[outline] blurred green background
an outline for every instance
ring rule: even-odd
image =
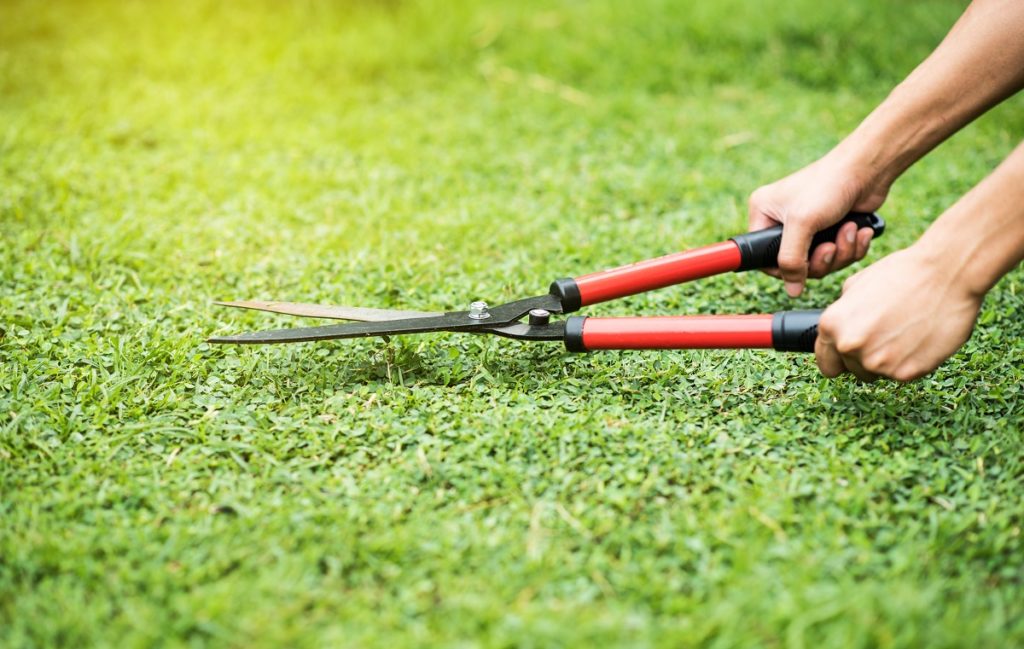
[[[472,299],[500,301],[544,291],[549,281],[726,238],[744,229],[747,194],[825,153],[933,48],[963,9],[963,1],[615,1],[61,2],[6,0],[0,10],[0,643],[9,646],[782,646],[1007,646],[1024,642],[1022,511],[1022,277],[1015,271],[989,296],[973,341],[936,374],[909,386],[822,380],[808,357],[757,352],[655,352],[570,356],[557,347],[448,335],[268,348],[214,348],[202,342],[207,335],[296,323],[286,318],[216,310],[211,300],[257,298],[423,309],[462,308]],[[1015,146],[1024,127],[1019,97],[982,118],[905,175],[883,211],[891,225],[870,258],[906,245]],[[590,313],[721,313],[774,311],[792,305],[769,277],[725,276],[600,306]],[[834,298],[847,271],[818,284],[796,305],[822,307]]]

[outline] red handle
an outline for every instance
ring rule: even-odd
[[[584,306],[726,272],[776,266],[782,235],[782,225],[738,235],[727,241],[697,249],[673,254],[575,278],[558,279],[551,285],[550,293],[559,299],[563,312],[570,313]],[[811,244],[811,250],[822,243],[834,241],[841,226],[852,221],[860,228],[871,228],[877,237],[884,232],[885,222],[879,215],[871,213],[852,213],[831,227],[818,233]]]
[[[727,272],[737,270],[741,264],[741,253],[736,243],[731,240],[704,247],[676,253],[575,278],[579,293],[580,307]]]
[[[565,338],[567,348],[573,351],[587,351],[603,349],[686,349],[709,348],[773,348],[773,314],[753,315],[634,317],[575,317],[567,319]]]

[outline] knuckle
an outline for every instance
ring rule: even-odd
[[[892,379],[904,383],[912,381],[924,376],[927,372],[924,368],[913,362],[902,364],[892,371],[890,375]]]
[[[819,229],[814,220],[802,213],[790,211],[786,213],[785,226],[794,231],[798,232],[803,231],[811,235]]]
[[[837,331],[838,319],[831,310],[826,310],[821,316],[819,320],[819,331],[834,335]]]
[[[805,209],[801,206],[797,205],[792,205],[787,215],[787,222],[792,224],[803,225],[807,225],[813,223],[814,219],[812,215]]]
[[[806,259],[798,253],[795,253],[791,251],[780,251],[777,258],[779,267],[793,270],[797,270],[805,268],[807,264]]]
[[[834,378],[838,376],[842,373],[842,369],[836,367],[819,365],[819,370],[821,374],[827,378]]]
[[[908,369],[901,367],[891,373],[890,375],[892,379],[898,382],[905,383],[910,381],[916,378]]]
[[[839,353],[845,355],[856,355],[862,348],[865,340],[859,335],[846,333],[836,337],[835,347]]]
[[[881,350],[870,353],[864,357],[862,364],[864,368],[874,373],[879,374],[885,373],[886,370],[890,365],[892,359],[890,353],[885,350]]]
[[[762,211],[770,202],[770,195],[771,191],[770,186],[766,185],[753,190],[748,199],[748,205],[749,211],[752,215]]]
[[[767,186],[761,186],[756,189],[751,193],[749,197],[748,202],[751,207],[755,207],[761,203],[762,203],[767,190]]]

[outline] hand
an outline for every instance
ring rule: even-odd
[[[863,258],[868,251],[873,232],[869,227],[858,230],[852,222],[841,228],[835,243],[826,243],[817,247],[808,261],[808,251],[814,234],[836,223],[851,211],[875,211],[883,204],[888,192],[888,185],[871,180],[863,180],[869,175],[835,159],[830,155],[774,183],[759,188],[751,195],[749,203],[749,230],[763,229],[780,223],[784,225],[782,240],[778,256],[778,268],[764,271],[785,280],[787,293],[793,297],[801,295],[807,276],[819,278]]]
[[[964,344],[970,336],[984,296],[971,290],[940,254],[931,254],[919,243],[910,248],[891,254],[849,278],[844,285],[842,297],[822,313],[815,351],[818,367],[826,377],[835,377],[847,370],[863,381],[872,381],[882,376],[903,382],[910,381],[930,373]]]

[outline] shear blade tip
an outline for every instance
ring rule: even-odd
[[[221,336],[217,337],[213,337],[207,338],[205,342],[213,344],[227,344],[231,343],[238,342],[237,337],[231,336]]]

